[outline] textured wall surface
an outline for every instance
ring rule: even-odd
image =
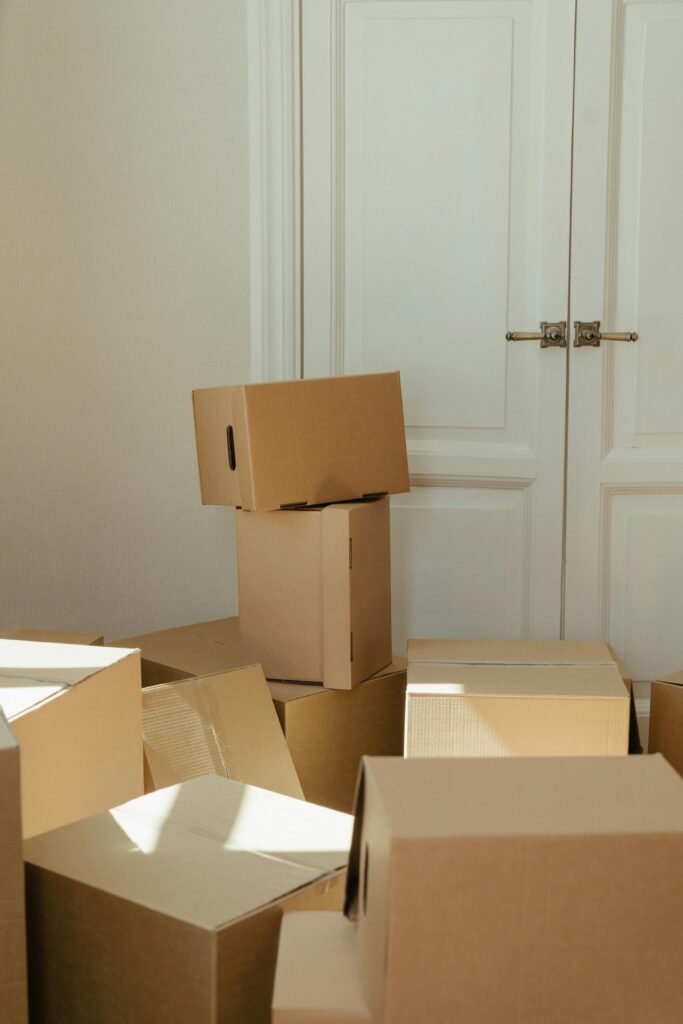
[[[246,0],[67,0],[4,0],[0,16],[0,617],[1,623],[100,631],[113,638],[231,613],[236,609],[232,511],[201,507],[196,470],[190,388],[247,380],[249,366]]]

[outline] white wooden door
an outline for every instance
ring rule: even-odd
[[[392,501],[394,649],[401,650],[407,636],[554,637],[560,636],[566,369],[566,348],[540,348],[538,340],[506,344],[505,331],[538,330],[539,321],[568,320],[569,236],[574,0],[302,0],[303,372],[308,376],[401,369],[413,492]]]
[[[600,347],[570,348],[568,461],[566,635],[575,638],[605,637],[616,647],[637,680],[683,666],[683,328],[681,296],[683,269],[683,4],[680,0],[579,0],[577,17],[576,102],[573,195],[571,320],[601,321],[603,331],[637,331],[637,343],[602,341]]]

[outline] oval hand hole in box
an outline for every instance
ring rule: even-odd
[[[229,425],[228,424],[226,433],[227,435],[227,439],[228,461],[230,470],[234,471],[236,468],[236,461],[233,426]]]

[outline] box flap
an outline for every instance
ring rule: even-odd
[[[27,628],[13,626],[11,627],[0,627],[0,639],[9,639],[41,642],[64,643],[87,645],[103,645],[103,636],[98,634]]]
[[[439,662],[409,663],[407,692],[413,697],[423,695],[451,697],[456,696],[515,696],[541,697],[604,698],[628,701],[629,696],[616,665],[548,665],[452,664]]]
[[[131,650],[105,647],[0,639],[0,706],[10,721],[57,696],[62,690],[76,685],[130,656]]]
[[[333,1024],[372,1024],[372,1019],[364,997],[358,958],[356,928],[339,913],[329,912],[300,912],[285,914],[281,927],[272,1004],[272,1019],[275,1024],[301,1020],[329,1021]]]
[[[612,664],[614,660],[607,645],[601,642],[507,640],[437,640],[415,639],[408,641],[407,655],[409,664],[415,662],[443,662],[459,664],[543,664],[568,665],[591,664]]]
[[[683,670],[667,675],[658,676],[653,682],[659,682],[668,683],[674,685],[683,686]]]
[[[347,815],[212,775],[206,776],[144,796],[100,815],[36,837],[23,844],[27,862],[204,928],[218,928],[346,865],[352,820]]]
[[[0,751],[11,750],[16,750],[18,743],[6,717],[0,706]]]
[[[192,676],[199,676],[243,666],[240,643],[238,617],[222,619],[179,627],[115,641],[113,647],[134,647],[139,649],[145,661],[172,668]]]
[[[421,759],[369,758],[363,763],[366,775],[371,773],[395,838],[457,838],[499,836],[548,836],[683,833],[683,782],[660,755],[638,757],[468,758]],[[349,874],[357,852],[352,848]]]
[[[191,680],[147,687],[142,692],[143,733],[147,771],[155,789],[185,781],[210,772],[303,799],[303,793],[260,666],[256,665]]]

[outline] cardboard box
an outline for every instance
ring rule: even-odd
[[[9,720],[21,748],[21,782],[23,831],[25,837],[75,821],[143,793],[143,770],[139,652],[100,647],[0,639],[0,706]]]
[[[672,674],[664,676],[652,681],[651,690],[649,737],[649,753],[660,752],[679,773],[683,775],[683,670]]]
[[[232,617],[179,627],[115,641],[112,646],[140,649],[142,656],[141,667],[143,687],[171,681],[205,675],[244,666],[245,662],[241,653],[238,617]]]
[[[103,645],[103,636],[98,634],[27,628],[11,626],[9,627],[0,627],[0,639],[9,639],[42,642],[77,644],[80,645]]]
[[[652,757],[513,759],[365,759],[357,810],[347,892],[347,913],[357,915],[364,990],[375,1019],[400,1024],[535,1022],[566,1024],[570,1021],[673,1024],[683,1019],[680,952],[683,947],[683,887],[679,882],[683,850],[683,782],[659,755]]]
[[[26,1024],[28,1017],[24,906],[24,871],[22,847],[20,787],[20,753],[18,744],[3,714],[0,709],[0,1020],[5,1024]]]
[[[407,757],[489,757],[508,756],[617,755],[629,752],[630,695],[606,645],[589,643],[506,641],[410,641],[408,645],[408,673],[405,752]]]
[[[373,501],[332,505],[317,509],[260,513],[241,511],[236,514],[241,651],[247,662],[260,661],[267,678],[324,683],[329,688],[349,689],[391,663],[391,606],[389,501],[385,498]]]
[[[356,928],[340,914],[329,912],[305,913],[290,913],[282,920],[272,1005],[272,1024],[373,1024],[363,993],[358,960]]]
[[[311,685],[277,682],[268,683],[273,702],[307,800],[342,811],[352,812],[360,763],[363,755],[401,756],[403,752],[406,676],[405,659],[395,658],[391,665],[349,692],[331,690]]]
[[[230,505],[252,510],[266,510],[357,499],[372,494],[391,494],[410,490],[399,373],[387,373],[201,389],[192,392],[202,500],[204,504]]]
[[[148,795],[112,811],[25,842],[31,1013],[43,1024],[94,1024],[159,1021],[169,1024],[265,1024],[269,1019],[280,918],[289,909],[340,909],[352,820],[346,815],[210,774]]]
[[[145,791],[149,792],[212,772],[225,777],[302,799],[304,795],[260,666],[256,665],[199,678],[148,687],[142,691],[143,729],[145,761]]]

